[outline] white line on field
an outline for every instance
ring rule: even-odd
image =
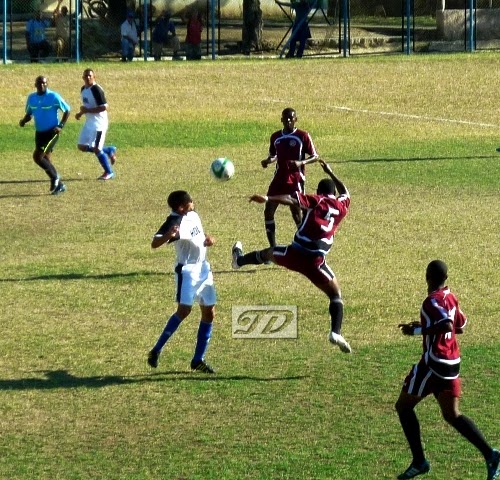
[[[459,124],[482,127],[495,128],[500,128],[500,125],[477,122],[462,120],[450,119],[438,117],[433,117],[422,115],[407,114],[394,112],[373,111],[365,109],[356,109],[348,107],[340,106],[331,106],[333,109],[357,113],[361,113],[374,115],[389,116],[407,118],[430,121],[436,122],[451,123]]]

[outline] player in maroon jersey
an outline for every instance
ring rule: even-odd
[[[267,196],[286,195],[292,195],[296,193],[304,193],[305,175],[305,165],[314,162],[319,158],[309,132],[295,128],[297,120],[296,111],[292,108],[287,108],[282,111],[281,120],[284,128],[273,133],[270,138],[269,156],[260,163],[264,169],[272,164],[276,164],[275,173],[268,189]],[[265,205],[264,216],[267,237],[271,247],[276,246],[274,216],[279,203],[270,199]],[[294,222],[299,226],[301,219],[301,210],[297,204],[289,205]]]
[[[341,329],[343,318],[343,303],[339,283],[332,269],[327,265],[325,257],[333,244],[334,236],[340,223],[347,214],[350,203],[350,196],[346,187],[335,175],[328,164],[323,161],[319,160],[323,169],[331,178],[319,181],[316,195],[306,195],[302,193],[269,196],[257,195],[250,196],[250,201],[261,203],[273,202],[285,205],[296,206],[302,209],[304,213],[291,245],[285,246],[272,246],[263,250],[250,252],[244,256],[241,242],[237,242],[233,245],[232,254],[232,267],[236,269],[249,264],[259,265],[264,263],[273,262],[290,270],[296,271],[303,274],[317,287],[329,297],[329,311],[331,319],[331,331],[329,337],[330,342],[336,345],[345,353],[351,353],[351,347],[341,334]],[[338,196],[334,195],[337,189]]]
[[[413,459],[408,469],[397,477],[401,480],[413,478],[430,471],[430,465],[425,457],[421,440],[419,423],[414,410],[417,404],[429,394],[433,394],[439,403],[444,419],[481,452],[486,461],[488,473],[487,479],[492,480],[500,478],[499,462],[500,452],[492,448],[471,419],[459,412],[459,398],[461,391],[461,384],[459,376],[460,352],[456,336],[462,333],[468,320],[460,309],[457,298],[445,284],[447,277],[447,265],[439,260],[434,260],[427,265],[426,280],[428,287],[428,297],[424,300],[420,313],[420,322],[413,322],[399,325],[404,335],[423,335],[423,354],[418,364],[414,365],[405,380],[399,397],[395,405],[405,435],[409,444]]]

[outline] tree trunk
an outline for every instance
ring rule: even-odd
[[[243,15],[242,38],[242,50],[244,54],[248,55],[253,48],[257,51],[262,51],[262,31],[263,27],[262,12],[260,5],[260,0],[243,0]]]

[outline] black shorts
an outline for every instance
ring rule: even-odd
[[[53,149],[59,138],[59,135],[55,131],[55,129],[51,129],[46,131],[36,131],[35,135],[35,139],[36,149],[41,151],[45,153],[52,153]]]

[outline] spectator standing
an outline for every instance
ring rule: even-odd
[[[172,48],[173,54],[173,59],[180,59],[181,57],[179,54],[180,46],[180,42],[176,32],[175,24],[171,18],[171,13],[167,11],[161,14],[157,21],[152,34],[153,55],[155,61],[160,61],[163,53],[163,47],[168,47]]]
[[[289,49],[286,58],[291,58],[295,57],[296,43],[299,42],[299,46],[297,50],[296,57],[300,59],[303,55],[307,40],[312,37],[311,36],[308,17],[311,10],[311,7],[308,0],[303,0],[293,1],[289,3],[276,0],[277,5],[289,7],[295,10],[295,18],[292,27],[292,32],[289,41]]]
[[[61,179],[55,167],[51,161],[51,155],[54,147],[64,126],[70,115],[70,107],[57,92],[49,90],[47,78],[43,76],[38,76],[35,81],[36,92],[30,94],[27,99],[24,116],[19,122],[20,127],[24,127],[33,117],[35,124],[35,149],[33,153],[33,159],[38,166],[43,169],[50,179],[50,193],[55,196],[67,190]],[[62,116],[59,120],[58,113],[59,109],[63,112]]]
[[[50,55],[52,49],[46,38],[46,28],[50,26],[50,21],[42,18],[41,11],[37,11],[34,17],[27,22],[25,34],[27,49],[29,53],[31,62],[34,63],[38,62],[40,57],[46,57]]]
[[[187,22],[186,45],[186,56],[187,60],[201,60],[201,38],[203,27],[201,16],[197,9],[193,9],[191,12]]]
[[[127,18],[121,25],[121,39],[122,55],[121,62],[131,61],[133,60],[136,44],[137,46],[139,40],[138,35],[137,28],[134,17],[134,11],[129,10],[127,14]]]
[[[53,12],[53,20],[55,27],[55,34],[56,56],[59,58],[65,58],[69,57],[70,22],[70,19],[68,15],[68,9],[65,5],[61,7],[63,0],[58,0],[56,8]]]

